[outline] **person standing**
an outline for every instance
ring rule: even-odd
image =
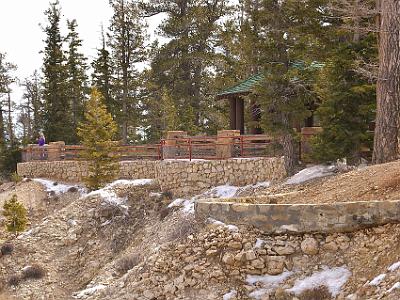
[[[45,137],[43,133],[41,132],[39,135],[38,143],[40,156],[40,160],[44,160],[46,158],[44,146],[46,141],[45,142]]]

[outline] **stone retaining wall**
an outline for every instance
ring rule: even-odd
[[[195,210],[197,218],[212,218],[223,222],[227,224],[242,225],[252,225],[267,233],[292,233],[325,232],[323,233],[353,231],[365,227],[381,225],[389,223],[396,223],[400,222],[400,201],[381,201],[359,202],[344,202],[328,204],[252,204],[228,202],[212,202],[202,201],[195,204]]]
[[[80,182],[84,176],[87,176],[88,172],[88,166],[86,161],[53,161],[49,162],[45,161],[42,162],[38,161],[33,162],[19,163],[17,167],[17,171],[20,176],[36,178],[46,178],[60,180],[70,182]],[[124,161],[120,163],[120,173],[119,178],[128,179],[139,179],[144,178],[155,179],[155,161]]]
[[[172,191],[175,196],[184,196],[197,194],[211,187],[224,184],[239,185],[253,184],[262,181],[271,181],[284,178],[286,173],[284,167],[284,163],[283,158],[254,158],[252,159],[240,159],[218,160],[213,161],[199,160],[188,161],[180,160],[148,161],[142,160],[121,162],[120,178],[129,179],[149,178],[157,180],[160,186],[163,191]],[[39,177],[73,182],[77,182],[81,181],[82,177],[87,175],[87,163],[83,161],[54,161],[50,162],[44,161],[36,161],[32,162],[19,163],[17,169],[19,175],[27,177]]]
[[[174,190],[176,195],[182,195],[197,194],[211,187],[229,183],[230,185],[242,186],[259,182],[268,181],[274,181],[284,178],[286,173],[284,167],[283,158],[254,158],[250,159],[236,159],[207,161],[201,160],[196,160],[189,162],[185,162],[174,160],[166,160],[156,165],[156,170],[157,178],[162,190]]]

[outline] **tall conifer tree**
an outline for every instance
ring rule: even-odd
[[[44,129],[47,141],[63,140],[67,143],[73,143],[75,134],[72,121],[70,100],[67,93],[68,93],[66,60],[62,47],[62,43],[63,39],[60,32],[60,15],[61,17],[59,1],[51,2],[49,9],[44,12],[48,19],[48,23],[43,29],[46,35],[45,44],[43,65],[42,69],[43,75],[43,96],[45,104],[44,117]]]
[[[115,118],[117,111],[116,103],[113,97],[112,90],[112,84],[113,80],[112,73],[113,69],[112,66],[112,62],[110,54],[106,46],[106,41],[103,28],[102,26],[101,31],[101,48],[97,50],[97,56],[92,63],[93,72],[92,75],[92,83],[99,91],[103,95],[105,104],[108,110],[113,116]]]
[[[66,65],[68,74],[67,83],[67,94],[69,98],[69,104],[71,108],[73,133],[75,132],[79,122],[83,119],[84,108],[84,104],[88,91],[87,81],[88,79],[86,73],[87,69],[88,69],[85,56],[79,51],[82,46],[82,42],[76,30],[77,28],[77,23],[75,19],[67,21],[68,30],[69,30],[66,40],[68,44],[67,59]],[[71,141],[74,144],[78,142],[78,137],[74,134]]]
[[[114,12],[110,26],[109,45],[112,52],[114,75],[114,81],[113,85],[115,96],[119,106],[117,116],[117,122],[121,129],[121,139],[124,144],[131,142],[136,134],[136,129],[138,125],[139,111],[139,105],[137,97],[139,84],[138,80],[139,76],[135,64],[144,61],[145,57],[144,45],[145,33],[145,25],[140,15],[139,8],[135,1],[127,0],[109,0]],[[132,134],[132,138],[128,137]]]

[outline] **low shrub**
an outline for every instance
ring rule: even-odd
[[[21,282],[21,277],[17,275],[11,275],[8,279],[8,283],[9,285],[14,287],[19,285]]]
[[[133,255],[128,255],[124,257],[122,257],[118,262],[117,260],[116,267],[117,271],[121,273],[122,274],[124,274],[133,268],[139,263],[140,259],[138,255],[132,254]]]
[[[170,191],[165,191],[161,193],[161,196],[166,199],[171,200],[173,199],[173,193]]]
[[[14,183],[18,183],[22,181],[23,178],[16,172],[15,172],[11,174],[11,179]]]
[[[37,265],[31,265],[33,266],[28,266],[23,269],[22,274],[23,279],[39,279],[43,277],[44,277],[45,273],[44,269],[41,267]]]
[[[306,290],[300,294],[299,299],[300,300],[328,300],[332,299],[332,296],[327,287],[323,286],[320,286],[315,288],[307,290]]]
[[[8,243],[1,245],[0,251],[2,255],[9,255],[13,252],[14,248],[12,244]]]

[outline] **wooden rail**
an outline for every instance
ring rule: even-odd
[[[199,136],[170,139],[163,139],[157,144],[133,145],[123,145],[117,146],[114,153],[118,156],[120,160],[134,160],[143,159],[152,160],[175,159],[217,159],[240,158],[261,157],[276,156],[279,152],[276,146],[277,145],[268,135],[242,135],[240,136]],[[22,150],[22,158],[23,162],[34,161],[78,160],[82,158],[82,152],[85,148],[81,145],[64,145],[61,141],[44,146],[30,145]]]

